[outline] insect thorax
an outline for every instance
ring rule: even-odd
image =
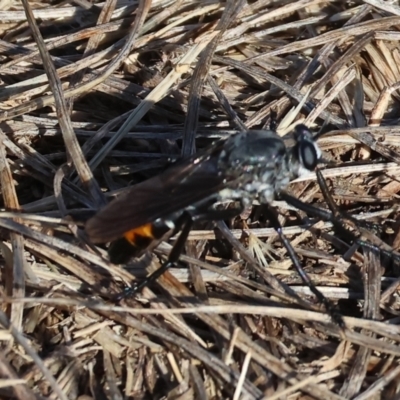
[[[270,204],[285,187],[302,173],[304,168],[298,158],[296,148],[287,148],[281,138],[271,131],[250,131],[245,133],[237,135],[227,142],[225,147],[220,156],[219,163],[219,169],[227,175],[227,188],[220,192],[220,197],[224,200],[231,199],[249,203],[256,199],[263,204]]]

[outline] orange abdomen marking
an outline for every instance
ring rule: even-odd
[[[149,223],[129,231],[124,234],[124,238],[133,245],[137,246],[139,241],[140,243],[144,239],[152,240],[156,238],[155,237],[153,231],[153,224]]]
[[[109,255],[111,263],[119,264],[126,263],[130,258],[139,256],[140,252],[149,247],[154,240],[159,240],[169,231],[174,228],[173,222],[167,220],[167,222],[160,220],[152,223],[148,223],[139,227],[130,230],[124,233],[123,237],[111,243],[109,250]]]

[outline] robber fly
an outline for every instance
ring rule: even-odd
[[[213,204],[226,200],[236,201],[240,203],[240,210],[252,204],[253,200],[257,200],[262,204],[270,205],[276,197],[291,181],[315,168],[321,158],[321,152],[310,131],[303,125],[297,125],[295,132],[296,145],[290,149],[286,147],[282,138],[272,131],[266,130],[256,130],[237,133],[225,140],[221,140],[211,145],[202,152],[175,164],[162,173],[154,177],[136,185],[102,209],[86,223],[85,229],[91,242],[96,243],[112,242],[109,250],[110,262],[124,264],[140,250],[146,247],[155,239],[159,239],[169,231],[177,229],[182,216],[187,213],[196,218],[196,214],[207,214],[208,210],[214,216],[217,210],[212,208]]]
[[[181,233],[175,244],[167,262],[144,281],[132,290],[136,292],[151,281],[156,279],[177,261],[183,249],[193,222],[200,220],[221,220],[231,218],[238,215],[255,200],[269,209],[272,202],[290,182],[304,174],[314,170],[321,159],[321,152],[311,132],[303,125],[297,125],[294,133],[295,143],[294,147],[286,147],[284,140],[271,130],[251,130],[237,133],[226,139],[217,141],[200,153],[175,164],[162,173],[133,187],[102,209],[86,223],[85,230],[91,242],[96,243],[112,242],[109,248],[110,261],[114,263],[124,263],[167,234]],[[276,214],[272,212],[268,216],[284,243],[301,277],[321,302],[334,314],[330,302],[317,290],[303,270],[289,242],[283,236]],[[215,209],[215,203],[230,199],[239,204],[238,208],[221,210]]]

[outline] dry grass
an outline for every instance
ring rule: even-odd
[[[120,399],[399,399],[400,343],[398,286],[399,264],[368,249],[349,245],[329,222],[317,221],[311,230],[304,230],[303,214],[277,201],[287,235],[317,287],[342,311],[347,329],[342,333],[301,283],[273,230],[254,213],[236,219],[229,229],[219,222],[219,232],[210,225],[192,231],[183,259],[191,268],[176,268],[138,296],[116,304],[112,296],[148,273],[137,261],[125,268],[108,263],[104,247],[95,252],[83,240],[82,221],[108,201],[107,197],[164,169],[167,159],[189,154],[234,131],[269,126],[271,112],[277,111],[281,136],[299,122],[330,133],[318,142],[337,166],[324,170],[332,197],[341,209],[385,227],[379,235],[358,232],[366,241],[374,240],[391,252],[400,246],[398,211],[400,156],[399,148],[400,8],[396,2],[383,0],[327,1],[322,0],[230,1],[108,1],[94,5],[84,0],[73,3],[18,2],[0,1],[0,121],[0,173],[4,212],[0,213],[3,292],[0,316],[2,347],[0,354],[1,398]],[[291,192],[306,202],[326,206],[314,175],[291,185]],[[142,261],[156,269],[171,247],[165,242]],[[214,245],[216,236],[232,244],[233,252]]]

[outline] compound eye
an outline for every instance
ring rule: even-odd
[[[309,170],[312,171],[316,168],[317,165],[319,160],[317,151],[313,143],[305,141],[304,141],[300,144],[299,149],[299,158],[304,167]]]

